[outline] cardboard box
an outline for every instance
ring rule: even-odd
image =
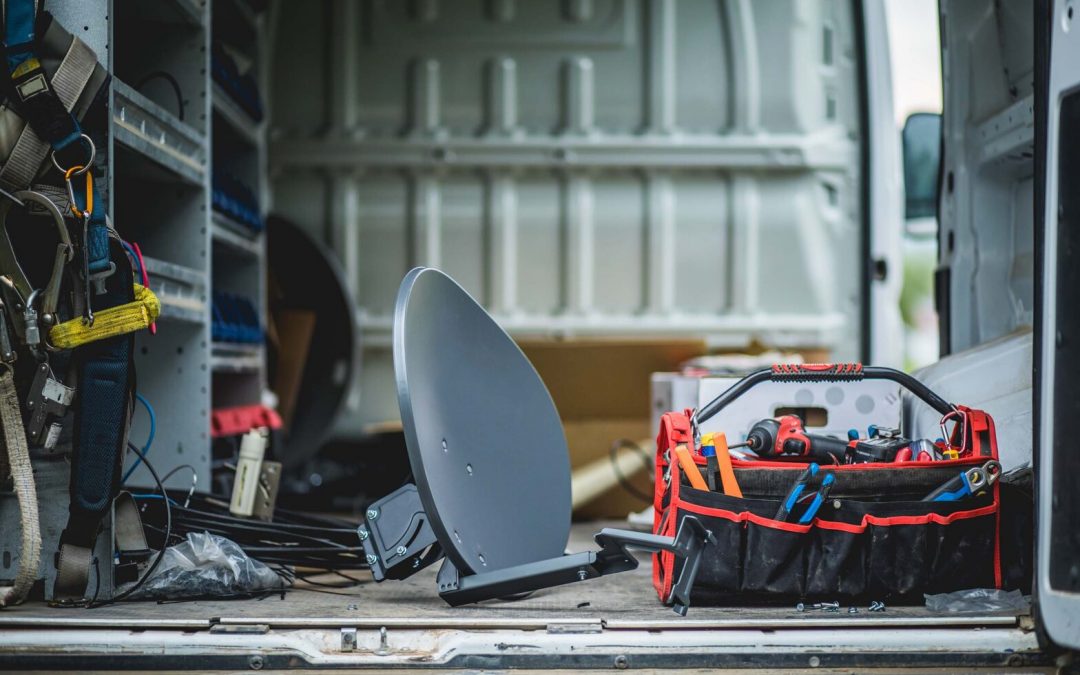
[[[650,378],[653,372],[673,370],[686,360],[705,353],[706,346],[703,340],[530,340],[518,342],[549,389],[563,423],[570,452],[571,466],[576,468],[595,460],[607,458],[612,444],[620,438],[636,441],[655,438],[656,432],[650,421]],[[574,512],[577,518],[622,518],[649,505],[616,484],[612,489]],[[629,477],[631,484],[646,494],[651,494],[652,488],[646,471],[642,470]],[[655,451],[652,440],[644,449],[650,454]]]

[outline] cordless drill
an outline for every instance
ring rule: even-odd
[[[803,427],[801,419],[794,415],[788,415],[775,419],[764,419],[754,425],[749,432],[745,443],[738,445],[748,447],[763,458],[774,458],[783,455],[804,457],[828,464],[845,463],[848,450],[848,441],[829,436],[808,434]]]

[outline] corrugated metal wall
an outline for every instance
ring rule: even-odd
[[[858,73],[851,3],[847,0],[414,0],[329,1],[275,4],[276,40],[272,70],[272,172],[274,209],[317,233],[341,255],[355,298],[365,348],[349,427],[397,416],[388,346],[393,302],[400,278],[414,265],[437,266],[451,273],[517,335],[697,335],[729,347],[759,341],[768,345],[827,347],[839,358],[857,357],[860,262]]]

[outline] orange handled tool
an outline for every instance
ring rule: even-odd
[[[685,444],[680,444],[675,447],[675,453],[682,471],[686,474],[692,487],[696,489],[708,491],[708,487],[689,451]]]

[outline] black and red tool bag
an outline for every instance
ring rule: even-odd
[[[699,411],[668,412],[662,419],[657,441],[654,533],[671,536],[688,514],[698,518],[715,537],[706,547],[692,593],[695,605],[776,600],[870,600],[923,602],[923,595],[970,588],[1002,588],[1000,480],[983,493],[954,501],[922,501],[928,494],[963,471],[998,458],[994,422],[985,412],[949,404],[909,375],[890,369],[848,364],[777,366],[749,375]],[[697,426],[754,385],[766,381],[832,381],[855,387],[864,378],[895,380],[954,422],[949,442],[965,449],[957,459],[921,462],[820,465],[835,477],[830,492],[809,524],[776,520],[777,510],[792,486],[807,469],[807,461],[732,460],[732,466],[742,497],[692,487],[676,457],[675,447],[685,445],[702,472],[707,460],[695,451]],[[671,553],[654,554],[654,584],[662,601],[667,601],[681,564]]]

